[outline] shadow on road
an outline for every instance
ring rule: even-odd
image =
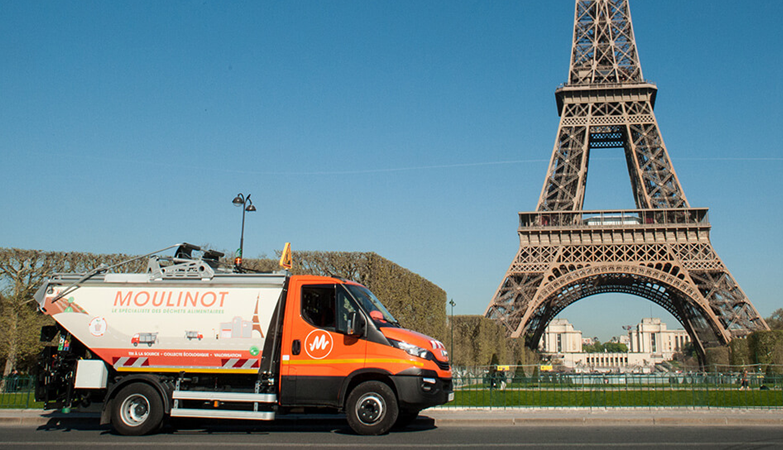
[[[317,417],[305,416],[297,417],[283,416],[275,421],[267,422],[234,420],[170,418],[158,433],[167,434],[267,434],[291,432],[300,433],[331,433],[347,435],[357,435],[348,425],[344,416],[333,416]],[[110,425],[100,425],[98,417],[65,417],[53,415],[45,424],[37,427],[37,431],[53,431],[68,432],[72,430],[91,431],[102,430],[106,433],[115,434]],[[391,434],[419,432],[437,428],[434,419],[426,416],[420,416],[412,423],[405,427],[396,427],[392,429]]]

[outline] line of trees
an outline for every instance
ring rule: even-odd
[[[612,353],[627,353],[628,349],[627,345],[622,343],[612,342],[601,343],[597,338],[595,338],[593,344],[583,344],[582,347],[583,352],[590,353],[601,353],[605,352]]]

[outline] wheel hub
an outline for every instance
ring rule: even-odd
[[[129,426],[136,426],[140,425],[146,421],[149,415],[149,401],[144,395],[136,394],[126,398],[120,408],[122,421]]]
[[[364,395],[357,404],[357,416],[362,423],[369,425],[376,423],[382,419],[385,414],[384,401],[377,394],[372,393]]]

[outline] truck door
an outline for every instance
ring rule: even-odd
[[[292,314],[292,322],[288,328],[289,335],[283,348],[283,378],[281,386],[285,394],[282,399],[282,404],[304,406],[339,406],[339,393],[346,376],[365,367],[367,341],[359,335],[350,335],[348,329],[357,322],[366,321],[352,298],[342,286],[337,284],[315,284],[313,285],[302,285],[295,303],[298,308],[298,314]]]

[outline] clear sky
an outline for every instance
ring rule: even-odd
[[[237,192],[250,193],[259,211],[246,216],[245,256],[273,255],[289,240],[295,250],[373,251],[440,285],[457,304],[455,314],[482,314],[518,249],[517,212],[535,210],[558,125],[554,89],[566,80],[573,27],[573,0],[523,1],[131,1],[0,1],[0,151],[2,156],[0,246],[50,250],[140,254],[185,241],[231,251],[238,247],[241,212],[230,203]],[[782,306],[783,265],[781,261],[783,93],[780,88],[783,65],[783,1],[631,0],[631,9],[644,76],[658,85],[656,115],[675,168],[692,207],[710,207],[713,245],[763,317]],[[604,295],[584,299],[561,313],[587,335],[607,339],[652,313],[678,325],[653,303],[630,296]],[[585,208],[592,209],[633,208],[631,189],[621,149],[592,153]]]

